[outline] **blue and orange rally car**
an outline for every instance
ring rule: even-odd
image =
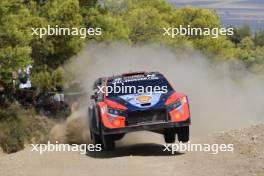
[[[166,143],[171,143],[175,142],[175,136],[181,142],[189,142],[189,134],[190,116],[188,99],[186,95],[175,91],[165,77],[160,72],[134,72],[115,76],[100,78],[96,80],[93,86],[94,93],[90,98],[94,100],[92,105],[89,108],[89,122],[91,139],[94,144],[101,144],[103,150],[115,150],[115,141],[121,139],[126,133],[136,131],[146,130],[163,134]]]

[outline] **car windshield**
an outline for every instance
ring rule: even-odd
[[[120,78],[108,81],[106,88],[105,87],[107,97],[113,97],[131,94],[135,94],[154,93],[166,93],[172,90],[172,88],[168,82],[164,77],[156,77],[158,76],[148,77],[144,76],[144,77],[123,78]]]

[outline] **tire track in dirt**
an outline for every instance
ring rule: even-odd
[[[124,141],[119,143],[116,151],[110,152],[90,153],[87,155],[81,155],[77,152],[47,152],[41,155],[35,152],[31,152],[29,147],[22,151],[14,154],[0,156],[0,175],[3,176],[55,176],[59,175],[70,176],[74,175],[83,176],[91,175],[95,176],[112,175],[121,176],[126,175],[130,176],[134,175],[171,176],[221,176],[225,175],[232,176],[263,176],[264,170],[264,151],[263,147],[264,141],[264,125],[257,125],[247,129],[241,129],[218,133],[203,137],[198,137],[192,138],[192,143],[228,143],[233,142],[235,149],[234,153],[223,152],[215,155],[205,152],[196,152],[176,153],[174,156],[167,152],[163,152],[163,141],[161,136],[155,134],[142,132],[131,134],[125,137]]]

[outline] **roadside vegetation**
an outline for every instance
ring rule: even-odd
[[[209,36],[176,36],[175,38],[165,37],[162,35],[164,27],[176,27],[183,26],[219,28],[221,24],[219,16],[212,10],[190,7],[178,8],[169,4],[164,0],[125,0],[121,1],[109,0],[105,0],[105,4],[99,3],[95,0],[0,0],[0,71],[8,73],[25,67],[29,64],[33,64],[32,77],[33,86],[49,89],[61,84],[66,80],[63,76],[63,66],[70,58],[79,53],[83,46],[88,43],[105,42],[126,42],[132,44],[141,44],[156,43],[164,45],[176,50],[177,49],[187,50],[192,47],[205,55],[213,62],[219,62],[229,60],[238,60],[245,64],[247,69],[257,74],[262,74],[264,71],[264,29],[260,30],[255,33],[251,31],[250,27],[246,26],[239,28],[235,28],[235,33],[232,37],[221,36],[217,38],[213,38]],[[45,139],[49,126],[45,120],[37,118],[33,110],[23,110],[17,105],[12,104],[7,107],[0,107],[0,145],[3,150],[9,153],[22,149],[25,143],[33,139],[39,142]],[[97,27],[102,28],[102,36],[89,36],[85,39],[75,36],[45,36],[41,38],[32,35],[32,28],[36,28],[47,27],[48,25],[72,28],[72,27],[81,28]],[[10,84],[10,80],[4,80],[6,84]]]
[[[26,110],[28,111],[22,110],[17,104],[13,104],[5,109],[0,108],[0,146],[4,152],[8,153],[12,153],[20,150],[24,148],[24,143],[42,143],[48,141],[48,136],[52,123],[46,119],[42,117],[36,117],[32,110]]]

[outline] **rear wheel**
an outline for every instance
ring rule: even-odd
[[[186,127],[181,127],[177,128],[176,132],[177,131],[178,140],[179,142],[183,142],[184,143],[189,141],[189,126],[184,126]]]
[[[164,138],[166,143],[174,143],[175,141],[175,133],[173,129],[166,129],[164,134]]]

